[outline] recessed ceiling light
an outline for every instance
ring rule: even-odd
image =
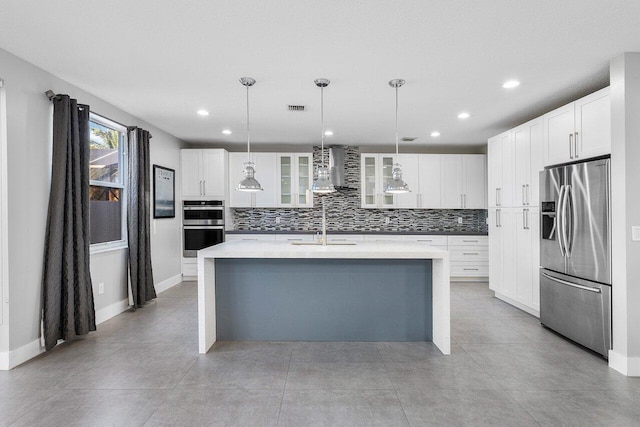
[[[461,113],[457,116],[459,119],[466,119],[470,117],[470,114],[466,112],[463,112]]]
[[[504,88],[509,89],[514,88],[520,85],[520,82],[516,80],[508,80],[510,81],[506,81],[502,86]]]
[[[436,131],[435,131],[431,133],[430,136],[436,138],[434,137],[438,137],[440,136],[440,132]]]
[[[324,132],[324,135],[327,136],[332,136],[334,135],[333,131],[329,130],[328,130]]]
[[[223,134],[228,135],[232,134],[232,131],[228,129],[224,129],[222,132]]]
[[[206,110],[202,109],[197,111],[197,114],[201,116],[208,116],[210,113]]]

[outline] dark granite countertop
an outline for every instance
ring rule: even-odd
[[[327,230],[327,234],[371,234],[394,235],[459,235],[482,236],[488,235],[488,232],[460,231],[445,230],[435,231],[359,231],[355,230],[349,231],[342,230],[338,231],[333,231]],[[307,231],[291,230],[226,230],[225,234],[315,234],[320,231],[315,230]]]

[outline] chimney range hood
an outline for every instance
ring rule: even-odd
[[[350,186],[346,179],[346,155],[344,146],[331,146],[329,149],[329,165],[331,180],[335,188],[340,189],[349,189],[354,187]]]

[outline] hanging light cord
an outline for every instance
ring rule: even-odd
[[[323,168],[325,164],[324,140],[324,107],[323,103],[324,97],[323,95],[324,87],[321,87],[321,161]]]
[[[398,150],[399,152],[398,146],[399,142],[398,141],[398,87],[396,84],[395,91],[395,133],[396,153],[396,164],[398,161]]]
[[[247,108],[247,144],[248,158],[248,162],[252,161],[251,160],[250,155],[250,128],[249,101],[249,87],[247,84],[246,88]]]

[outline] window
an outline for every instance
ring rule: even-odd
[[[126,196],[125,191],[126,165],[125,159],[127,141],[126,128],[101,116],[91,113],[90,118],[90,227],[92,251],[107,249],[126,247]]]

